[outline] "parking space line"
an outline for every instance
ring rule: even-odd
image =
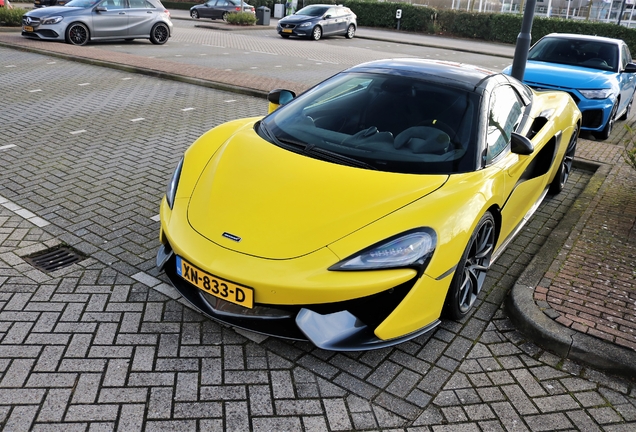
[[[89,83],[80,83],[82,84],[78,84],[78,86],[87,86],[91,84]]]
[[[189,108],[184,108],[180,110],[182,111],[190,111],[196,109],[192,107],[187,107]]]
[[[236,100],[226,100],[223,102],[229,103],[236,102]]]
[[[30,93],[40,92],[43,90],[41,89],[37,89],[33,90],[29,90]]]
[[[14,68],[18,66],[15,65],[6,65],[5,68]]]
[[[32,223],[40,228],[51,224],[42,218],[12,202],[6,198],[0,195],[0,205],[1,205],[8,210],[11,211]]]
[[[154,222],[159,222],[160,220],[160,215],[158,214],[156,215],[152,217],[151,216],[151,220],[156,221]]]
[[[84,133],[87,131],[85,130],[76,130],[78,131],[74,131],[70,132],[70,134],[75,135],[79,134]]]
[[[136,122],[145,120],[145,118],[134,118],[136,119],[131,119],[132,122]]]
[[[9,149],[17,146],[12,144],[10,145],[0,146],[0,151],[3,150]]]

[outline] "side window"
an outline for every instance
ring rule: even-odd
[[[109,10],[113,10],[124,9],[125,7],[124,0],[107,0],[101,4],[106,7]]]
[[[332,17],[330,18],[335,18],[337,16],[337,12],[335,8],[329,8],[326,13],[325,15],[329,15]]]
[[[627,45],[622,45],[622,69],[624,69],[625,68],[627,64],[632,62],[632,58],[629,49]]]
[[[487,147],[486,164],[489,164],[503,152],[507,148],[510,141],[511,133],[516,130],[522,116],[523,106],[516,92],[509,86],[500,86],[495,89],[491,96],[488,115],[487,138]]]
[[[154,8],[150,3],[145,0],[129,0],[129,2],[130,8],[141,9],[145,9]]]

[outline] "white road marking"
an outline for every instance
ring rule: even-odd
[[[6,65],[5,68],[14,68],[17,66],[15,65]]]
[[[29,90],[30,93],[40,92],[43,90],[41,89],[37,89],[33,90]]]
[[[187,107],[189,108],[184,108],[180,110],[182,111],[190,111],[196,109],[192,107]]]
[[[160,215],[158,214],[156,215],[152,217],[151,216],[151,220],[156,221],[154,222],[159,222],[160,220]]]
[[[33,213],[21,207],[0,195],[0,205],[20,216],[39,227],[43,227],[48,225],[51,223],[39,217]]]
[[[127,78],[122,78],[122,80],[131,80],[134,78],[130,77],[125,77]]]
[[[223,102],[229,103],[236,102],[236,100],[226,100]]]
[[[4,150],[15,147],[17,146],[12,144],[10,145],[0,146],[0,151],[3,150]]]
[[[136,122],[145,120],[145,118],[134,118],[136,119],[131,119],[132,122]]]
[[[84,133],[87,131],[85,130],[76,130],[78,131],[74,131],[70,132],[70,134],[75,135],[79,134]]]
[[[78,86],[87,86],[91,84],[89,83],[80,83],[82,84],[78,84]]]

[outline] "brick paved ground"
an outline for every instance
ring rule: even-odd
[[[636,426],[636,389],[630,380],[613,377],[545,352],[516,330],[501,307],[502,299],[592,177],[587,171],[576,171],[563,194],[544,203],[524,231],[493,268],[476,311],[461,323],[445,322],[437,332],[393,348],[363,353],[330,353],[311,346],[234,331],[208,321],[185,306],[153,267],[158,224],[154,218],[165,183],[182,150],[200,133],[225,120],[262,113],[266,108],[263,100],[0,48],[1,79],[14,85],[0,87],[4,116],[0,122],[2,172],[0,178],[0,420],[4,430],[176,430],[371,430],[633,430]],[[33,269],[22,257],[60,242],[72,245],[90,258],[49,275]],[[580,154],[590,158],[599,151],[617,155],[615,146],[582,140]],[[629,178],[622,165],[617,165],[615,178]],[[588,216],[589,236],[598,231]],[[617,206],[616,215],[626,213]]]

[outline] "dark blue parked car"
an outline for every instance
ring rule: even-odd
[[[627,44],[621,40],[594,36],[571,34],[555,34],[544,36],[530,49],[525,74],[523,78],[524,83],[536,89],[562,90],[568,92],[577,104],[583,116],[581,129],[591,131],[597,139],[608,139],[615,121],[626,119],[632,105],[636,86],[636,65],[632,63],[632,58]],[[511,66],[503,71],[510,75]]]
[[[323,36],[336,35],[342,35],[349,39],[354,37],[357,26],[356,15],[347,7],[335,5],[324,5],[316,4],[302,8],[294,14],[285,17],[279,20],[277,27],[277,31],[283,38],[287,38],[291,36],[306,37],[314,40],[320,40]]]

